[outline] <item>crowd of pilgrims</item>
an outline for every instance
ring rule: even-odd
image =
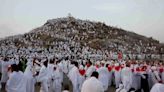
[[[27,34],[21,35],[5,38],[7,40],[0,40],[0,74],[1,72],[0,88],[5,88],[7,92],[35,92],[36,85],[40,85],[40,91],[43,92],[83,92],[106,92],[110,91],[111,86],[116,88],[116,92],[129,92],[133,91],[144,92],[148,92],[152,90],[151,92],[158,92],[157,88],[163,88],[164,78],[164,66],[163,62],[159,61],[153,59],[159,59],[161,56],[157,54],[158,52],[157,47],[152,43],[145,43],[140,40],[135,41],[128,36],[119,36],[119,35],[115,28],[109,27],[107,28],[109,29],[108,34],[113,35],[110,37],[119,37],[118,39],[127,38],[125,39],[132,40],[132,45],[120,45],[115,43],[117,39],[112,42],[109,43],[107,48],[111,48],[111,51],[102,48],[98,50],[90,47],[85,42],[82,47],[80,42],[89,39],[89,37],[93,36],[96,38],[102,35],[98,35],[100,31],[96,31],[95,27],[99,26],[103,28],[103,24],[88,22],[90,21],[85,21],[67,18],[61,18],[53,20],[49,20],[45,25],[34,30]],[[95,30],[90,32],[90,36],[86,30]],[[154,60],[150,62],[144,60],[146,59],[150,59]],[[44,45],[49,45],[49,47],[44,47]],[[68,89],[71,88],[70,85],[71,84],[73,89]],[[82,35],[72,35],[75,34],[80,34]],[[71,81],[67,84],[66,81]],[[85,30],[83,31],[77,31],[79,30]],[[164,59],[164,55],[162,56]]]
[[[150,62],[142,60],[123,60],[119,59],[115,60],[104,60],[94,61],[89,59],[83,60],[75,60],[71,58],[67,57],[63,58],[58,58],[54,56],[49,57],[45,57],[39,58],[30,56],[25,58],[16,57],[5,57],[1,56],[0,60],[1,82],[0,88],[5,87],[7,92],[35,92],[35,88],[36,84],[40,84],[40,92],[70,92],[70,83],[72,86],[72,92],[110,92],[109,87],[113,86],[116,88],[116,92],[163,92],[164,86],[162,83],[164,83],[164,63],[161,61],[152,61]],[[63,76],[66,76],[70,82],[66,84]]]

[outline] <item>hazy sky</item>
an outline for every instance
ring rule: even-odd
[[[131,31],[150,37],[152,36],[152,37],[161,41],[162,42],[164,42],[164,0],[0,0],[0,37],[4,37],[9,35],[13,35],[27,32],[34,28],[38,27],[42,25],[49,19],[51,19],[59,17],[64,17],[68,15],[68,13],[71,13],[74,17],[82,19],[87,19],[91,20],[104,22],[108,25],[116,26]]]

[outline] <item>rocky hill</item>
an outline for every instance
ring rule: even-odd
[[[23,47],[28,48],[29,46],[32,47],[36,47],[51,48],[56,47],[58,42],[71,43],[78,43],[74,45],[76,46],[83,47],[83,46],[87,46],[93,49],[100,50],[106,50],[116,52],[121,51],[124,53],[155,53],[157,54],[164,53],[164,45],[159,43],[159,41],[152,39],[154,38],[149,38],[141,35],[118,28],[104,24],[104,23],[86,20],[82,20],[74,18],[75,17],[68,16],[68,17],[52,19],[49,20],[42,26],[34,29],[28,33],[26,33],[23,35],[12,36],[1,40],[0,42],[0,46],[6,46],[11,45],[17,47]]]

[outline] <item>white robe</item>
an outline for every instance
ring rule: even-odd
[[[139,90],[141,87],[141,77],[139,72],[135,72],[134,71],[133,76],[132,80],[133,78],[132,84],[132,88],[136,89],[134,90]]]
[[[94,77],[90,77],[92,78],[89,78],[85,81],[84,82],[82,86],[82,88],[81,92],[104,92],[103,84],[97,79]]]
[[[131,69],[132,68],[126,67],[122,69],[121,74],[122,84],[123,82],[124,87],[127,91],[131,88],[132,84],[132,77],[133,77]]]
[[[109,80],[108,85],[111,86],[112,84],[113,71],[111,71],[109,72],[108,70]]]
[[[152,72],[150,72],[150,80],[151,82],[150,87],[151,87],[155,84],[159,82],[161,80],[159,76],[159,73],[156,71]]]
[[[2,73],[2,62],[4,61],[0,60],[0,73]]]
[[[70,71],[68,75],[68,76],[72,83],[73,87],[73,92],[80,92],[79,88],[80,84],[80,74],[78,69],[75,65]]]
[[[69,61],[67,60],[68,61],[63,60],[63,72],[66,74],[68,74],[69,70]]]
[[[59,70],[61,77],[63,83],[63,75],[64,77],[63,70],[63,64],[60,62],[57,66],[57,67]]]
[[[80,91],[82,87],[82,83],[83,84],[85,80],[85,76],[83,75],[84,76],[80,75],[79,84],[80,82],[79,87]]]
[[[27,80],[26,88],[26,92],[34,92],[35,88],[35,80],[33,76],[32,67],[31,65],[28,65],[25,70],[24,75]]]
[[[121,70],[117,71],[115,69],[114,73],[115,79],[116,88],[118,88],[120,83],[121,83]]]
[[[161,78],[163,83],[164,83],[164,70],[161,74]]]
[[[9,75],[8,77],[8,66],[14,64],[15,62],[14,61],[10,61],[6,62],[7,61],[1,61],[2,63],[2,67],[1,65],[2,69],[2,73],[1,80],[2,83],[6,83],[8,79]]]
[[[105,91],[107,91],[108,87],[109,79],[108,71],[106,67],[100,67],[97,71],[99,74],[99,78],[98,78],[102,83]]]
[[[164,92],[164,84],[156,83],[158,84],[155,84],[152,88],[150,92]]]
[[[20,71],[18,72],[12,72],[9,77],[9,80],[7,81],[6,88],[7,92],[26,92],[26,82],[27,82],[26,78],[25,78],[23,73]]]
[[[0,73],[2,73],[1,68],[2,70],[1,65],[2,67],[2,61],[0,59]],[[0,81],[0,91],[2,87],[1,83],[1,79]]]
[[[52,83],[53,85],[52,79],[52,75],[54,71],[54,64],[48,64],[48,68],[47,66],[48,72],[48,80],[49,92],[53,92],[53,88]]]
[[[57,68],[54,72],[53,70],[52,77],[52,81],[53,79],[52,84],[52,89],[53,87],[52,92],[61,92],[62,88],[62,82],[63,78],[62,80],[61,77],[60,73],[58,69]]]
[[[42,66],[38,76],[38,81],[41,82],[41,88],[40,92],[49,92],[48,89],[48,70],[43,64]]]
[[[116,92],[127,92],[129,91],[125,91],[127,90],[123,88],[122,90],[122,88],[118,88],[117,90],[116,88]]]
[[[86,75],[88,79],[95,70],[96,72],[96,68],[92,65],[86,70]]]

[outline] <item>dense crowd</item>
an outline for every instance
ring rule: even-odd
[[[40,83],[41,89],[40,87],[41,92],[61,92],[65,90],[64,92],[70,91],[69,87],[72,83],[73,92],[109,92],[109,87],[113,86],[117,89],[116,92],[148,92],[152,90],[151,92],[159,92],[157,91],[152,91],[157,88],[163,88],[164,78],[164,66],[163,62],[164,56],[162,53],[164,49],[158,47],[159,42],[152,39],[150,39],[131,33],[127,34],[124,30],[108,26],[103,23],[95,22],[91,22],[87,20],[83,21],[69,16],[68,18],[61,18],[49,20],[48,19],[47,23],[40,27],[35,29],[32,31],[23,35],[12,36],[4,39],[0,39],[0,61],[1,83],[3,88],[6,88],[6,92],[34,92],[35,86]],[[67,80],[70,80],[70,83],[64,84],[65,82],[64,77],[67,77]]]
[[[157,84],[157,86],[160,85],[163,89],[164,85],[161,83],[164,83],[164,65],[162,61],[152,61],[152,62],[133,60],[122,60],[94,61],[94,62],[89,59],[85,60],[76,60],[68,57],[62,58],[58,58],[54,56],[50,57],[44,56],[46,57],[39,58],[35,56],[31,56],[29,57],[24,58],[14,57],[1,57],[0,59],[1,73],[1,82],[3,86],[4,87],[5,87],[7,92],[34,92],[35,86],[38,83],[42,84],[41,85],[41,89],[40,87],[41,92],[62,92],[62,90],[66,89],[68,90],[63,92],[69,92],[68,86],[70,85],[68,83],[65,87],[63,84],[64,79],[63,76],[66,75],[71,82],[71,83],[73,87],[73,92],[108,92],[109,87],[114,85],[117,90],[115,91],[118,92],[149,92],[153,86]],[[162,91],[158,91],[155,90],[150,92],[163,92]]]

